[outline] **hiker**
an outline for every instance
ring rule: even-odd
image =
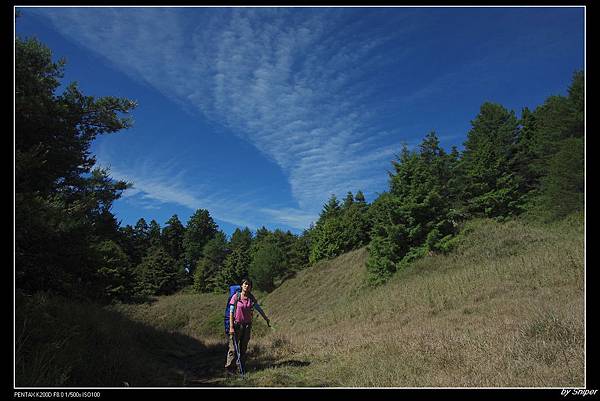
[[[236,366],[236,347],[239,351],[240,370],[243,374],[246,358],[246,350],[250,339],[253,313],[254,307],[260,313],[270,328],[270,321],[254,297],[251,293],[252,283],[250,279],[243,279],[241,285],[241,292],[236,292],[232,297],[229,303],[229,345],[225,367],[228,373],[234,373]],[[234,343],[237,339],[237,345]]]

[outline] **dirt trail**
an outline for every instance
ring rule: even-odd
[[[184,344],[178,344],[178,347],[164,352],[161,358],[165,364],[171,367],[176,382],[172,383],[173,386],[194,387],[220,387],[227,386],[227,382],[231,380],[225,373],[224,366],[226,350],[226,345],[220,344],[206,346],[196,340],[190,339]]]
[[[228,375],[225,371],[224,364],[228,345],[224,343],[207,346],[197,340],[189,338],[185,344],[178,344],[177,348],[169,350],[162,355],[163,362],[171,367],[173,379],[172,387],[228,387],[232,386],[249,385],[247,381],[241,382],[240,374]],[[261,351],[258,355],[251,351],[249,351],[246,369],[248,373],[255,372],[274,367],[297,366],[307,366],[310,362],[291,360],[274,360],[267,356],[268,352]]]
[[[210,386],[219,387],[226,386],[230,378],[226,377],[224,369],[225,353],[223,349],[212,349],[202,352],[188,355],[181,359],[181,363],[184,367],[185,382],[182,385],[192,387],[203,387]]]
[[[164,379],[168,382],[169,387],[237,387],[247,385],[252,385],[252,380],[248,381],[249,376],[252,377],[252,373],[272,368],[293,367],[300,367],[310,365],[309,361],[302,361],[286,358],[277,357],[267,349],[260,347],[260,351],[254,347],[249,348],[246,371],[250,374],[241,380],[240,374],[228,375],[224,367],[227,350],[227,344],[225,340],[221,341],[213,339],[207,341],[173,332],[169,342],[164,344],[164,348],[155,349],[156,355],[162,365],[166,367],[169,373]]]

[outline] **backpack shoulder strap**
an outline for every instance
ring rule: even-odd
[[[248,297],[250,301],[250,304],[251,310],[254,310],[254,306],[257,302],[256,299],[252,293],[251,294],[250,292]]]
[[[237,299],[238,291],[237,291],[231,296],[230,301],[233,301],[233,305],[234,309],[233,311],[235,317],[235,310],[237,306]],[[230,305],[231,307],[231,302]]]

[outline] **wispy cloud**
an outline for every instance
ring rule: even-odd
[[[330,193],[343,194],[349,190],[373,191],[382,187],[387,178],[381,171],[399,148],[400,137],[391,139],[377,131],[374,117],[365,100],[373,94],[372,79],[389,60],[376,50],[392,38],[379,29],[364,30],[360,20],[338,10],[322,9],[318,12],[299,9],[234,8],[230,9],[187,9],[183,12],[169,8],[60,8],[41,11],[64,36],[101,55],[130,76],[155,88],[170,98],[187,106],[191,105],[208,118],[230,128],[279,165],[288,178],[298,209],[254,208],[264,214],[297,228],[304,227],[314,218]],[[208,203],[221,212],[219,218],[229,221],[238,208],[231,201],[225,211],[215,194],[206,197],[191,193],[166,169],[158,176],[155,167],[151,174],[142,165],[134,175],[116,170],[111,172],[119,178],[131,177],[140,192],[160,202],[174,202],[192,208]]]
[[[175,159],[164,162],[159,162],[141,157],[135,160],[129,160],[125,162],[120,162],[104,147],[100,147],[96,153],[97,164],[102,167],[109,168],[111,178],[132,183],[133,187],[125,191],[124,198],[135,198],[154,201],[153,205],[161,203],[173,203],[193,209],[198,208],[205,199],[191,191],[185,181],[186,172],[177,163]],[[154,207],[148,202],[144,202],[145,207]],[[200,191],[201,187],[196,187],[196,192]]]
[[[257,215],[248,211],[258,209],[255,204],[246,200],[248,194],[239,194],[234,198],[229,194],[217,192],[207,185],[189,185],[189,175],[174,160],[164,163],[157,163],[156,160],[140,159],[133,161],[129,161],[124,169],[107,161],[112,158],[105,153],[101,153],[98,157],[98,165],[108,167],[112,178],[134,183],[133,187],[125,191],[123,198],[127,201],[143,209],[148,210],[158,209],[162,204],[176,204],[192,210],[203,209],[209,210],[211,215],[223,221],[236,225],[256,229],[259,225],[264,224],[264,216],[271,217],[271,213],[261,213]],[[301,229],[305,227],[292,224],[287,224],[291,227]]]
[[[97,166],[108,169],[110,176],[114,179],[133,183],[133,187],[124,191],[122,198],[136,207],[145,210],[157,210],[166,204],[174,204],[193,210],[206,209],[217,219],[237,226],[257,229],[262,226],[271,226],[283,225],[299,230],[307,228],[316,218],[315,213],[288,207],[277,209],[264,207],[265,198],[256,191],[231,192],[224,189],[217,189],[208,183],[203,184],[197,182],[198,177],[195,177],[183,167],[179,157],[162,162],[147,156],[141,156],[132,160],[120,160],[109,147],[101,145],[96,149]]]

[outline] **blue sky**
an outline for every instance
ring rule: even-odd
[[[323,205],[333,192],[340,200],[349,191],[363,190],[369,203],[387,188],[387,171],[403,143],[415,148],[429,131],[436,131],[444,148],[461,147],[483,101],[497,102],[519,114],[524,106],[534,108],[551,95],[566,94],[573,72],[584,68],[584,8],[580,7],[273,7],[23,7],[16,25],[17,36],[38,38],[66,61],[64,83],[76,81],[85,95],[126,97],[137,101],[133,128],[98,138],[91,147],[100,167],[109,167],[111,177],[135,183],[111,209],[123,225],[154,219],[162,226],[175,213],[184,225],[197,209],[207,209],[222,230],[229,234],[237,227],[281,229],[299,233],[317,219]]]

